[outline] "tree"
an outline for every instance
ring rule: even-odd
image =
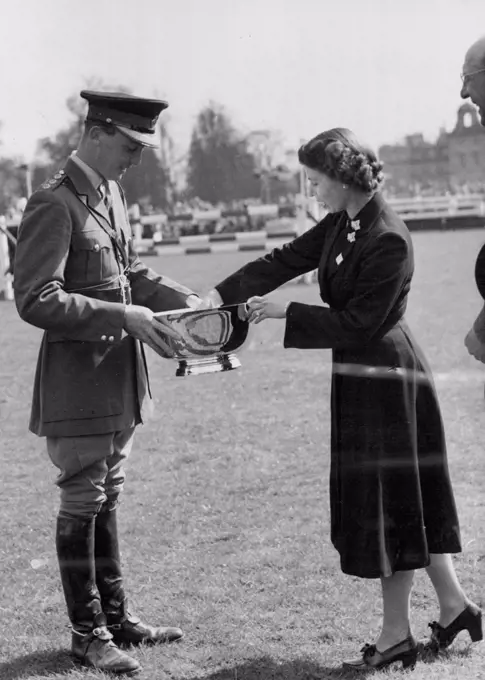
[[[212,102],[199,113],[193,132],[189,149],[187,182],[189,195],[214,204],[221,202],[227,203],[235,200],[259,195],[258,182],[255,176],[255,165],[253,156],[249,153],[246,141],[237,134],[223,108],[216,103]]]
[[[77,148],[82,132],[87,109],[87,102],[76,95],[71,95],[66,102],[67,108],[73,119],[65,129],[59,131],[53,139],[49,137],[43,138],[38,142],[38,154],[47,162],[40,164],[44,171],[42,174],[47,175],[54,172],[63,165],[70,154]],[[39,175],[34,175],[34,182]]]
[[[146,213],[150,208],[166,210],[172,207],[174,200],[174,184],[171,172],[172,152],[173,144],[167,129],[166,120],[158,122],[160,149],[145,148],[140,165],[130,168],[123,178],[122,183],[129,204],[139,203]]]
[[[23,172],[16,161],[10,158],[2,158],[0,161],[0,215],[5,215],[11,209],[15,209],[17,201],[21,198],[25,196],[25,180],[23,176]]]
[[[273,130],[258,130],[250,133],[247,137],[248,147],[255,160],[256,174],[260,181],[260,195],[263,202],[268,203],[288,195],[297,193],[299,183],[298,170],[291,168],[288,162],[290,154],[284,147],[284,142],[281,134]]]
[[[26,195],[25,186],[25,174],[17,158],[0,157],[0,215],[8,214],[9,211],[15,211],[18,201]],[[0,121],[0,130],[3,125]],[[0,139],[0,147],[3,145]]]

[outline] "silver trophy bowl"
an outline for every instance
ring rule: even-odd
[[[214,309],[198,310],[183,309],[157,313],[156,316],[165,318],[182,337],[181,341],[165,336],[164,337],[174,354],[174,359],[178,361],[176,376],[185,376],[221,372],[235,369],[241,366],[240,360],[236,355],[244,346],[248,338],[250,325],[247,320],[240,318],[239,305],[226,305]]]

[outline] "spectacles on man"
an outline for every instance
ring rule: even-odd
[[[463,83],[464,84],[468,83],[470,81],[471,77],[475,75],[480,73],[485,72],[485,67],[481,69],[467,73],[461,73],[460,76]]]

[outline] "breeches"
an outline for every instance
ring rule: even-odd
[[[100,435],[68,437],[47,437],[47,452],[52,462],[60,470],[56,482],[61,491],[60,515],[72,517],[91,517],[96,515],[104,503],[108,502],[112,508],[116,506],[119,495],[123,488],[125,477],[123,464],[131,452],[135,428],[133,427],[121,431]]]

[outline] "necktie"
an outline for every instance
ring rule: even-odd
[[[112,214],[111,216],[112,211],[113,201],[109,186],[107,181],[103,181],[100,185],[99,190],[104,203],[110,215],[110,218],[112,222]]]
[[[122,297],[124,303],[131,299],[129,293],[129,285],[128,280],[125,274],[125,270],[128,265],[127,255],[126,251],[123,231],[117,228],[115,223],[113,209],[113,198],[107,181],[103,181],[100,185],[98,190],[108,211],[112,232],[112,238],[116,245],[117,258],[120,269],[119,279]]]

